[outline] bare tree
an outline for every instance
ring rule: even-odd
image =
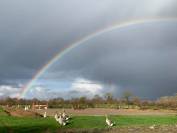
[[[113,101],[113,97],[112,93],[107,93],[106,92],[105,97],[107,103],[112,103]]]
[[[130,91],[129,91],[125,91],[123,94],[123,98],[125,99],[128,106],[129,109],[130,99],[133,95]]]

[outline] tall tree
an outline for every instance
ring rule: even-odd
[[[113,101],[113,97],[112,93],[108,92],[110,93],[106,93],[105,96],[105,98],[107,102],[108,103],[112,103]]]
[[[124,91],[123,96],[124,100],[125,99],[128,106],[129,107],[130,102],[130,98],[134,95],[130,92],[132,91]]]

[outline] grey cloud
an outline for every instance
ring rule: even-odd
[[[17,97],[19,95],[20,89],[20,88],[12,86],[6,85],[0,85],[0,98],[4,98],[9,96],[10,97]]]
[[[177,56],[176,52],[177,50],[177,40],[175,36],[177,32],[175,28],[177,26],[175,22],[155,22],[157,23],[144,24],[130,27],[126,29],[116,30],[105,34],[92,40],[86,44],[82,45],[76,49],[67,54],[63,59],[58,61],[51,69],[51,70],[56,72],[60,70],[64,72],[61,77],[65,77],[65,75],[73,76],[74,79],[77,76],[82,76],[87,79],[94,81],[98,81],[104,84],[108,84],[110,83],[116,86],[121,86],[121,90],[116,92],[118,96],[125,89],[129,89],[136,94],[145,98],[149,97],[153,98],[158,96],[167,95],[171,95],[176,92],[177,67],[176,69],[177,64],[176,60]],[[71,75],[70,72],[76,72],[76,75]],[[57,78],[57,72],[56,75],[52,78]]]
[[[49,1],[37,1],[33,0],[27,1],[0,1],[0,84],[13,84],[9,82],[26,82],[48,61],[59,51],[71,44],[73,42],[97,30],[117,22],[121,22],[129,20],[133,20],[141,18],[170,17],[177,17],[177,5],[176,0],[133,0],[122,0],[91,0],[85,1],[81,0],[65,1],[67,0]],[[147,91],[150,87],[149,94],[143,91],[143,95],[147,94],[150,95],[154,87],[163,88],[159,95],[163,95],[166,91],[170,94],[175,91],[176,69],[176,64],[175,60],[176,56],[176,22],[171,22],[169,23],[152,23],[145,25],[131,27],[107,33],[85,43],[89,43],[73,50],[69,53],[49,70],[48,75],[44,75],[45,77],[52,78],[64,79],[81,77],[102,82],[106,84],[111,81],[112,84],[125,86],[127,85],[133,88],[142,88]],[[154,82],[155,78],[157,83],[162,82],[162,86]],[[153,97],[159,94],[154,93]],[[137,91],[141,95],[142,92]],[[153,66],[148,65],[148,61],[151,65]],[[166,88],[172,88],[168,90]]]

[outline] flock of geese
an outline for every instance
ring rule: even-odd
[[[54,116],[54,117],[57,122],[61,125],[64,126],[68,123],[70,118],[69,115],[66,114],[65,110],[63,110],[63,113],[58,114],[57,112]]]
[[[71,117],[67,114],[65,110],[64,109],[62,113],[58,113],[56,112],[54,116],[55,120],[62,126],[64,126],[69,123],[69,119],[71,119]],[[108,127],[111,127],[115,125],[116,124],[112,122],[108,117],[108,115],[105,115],[105,122]],[[152,130],[155,129],[156,125],[154,123],[153,125],[148,128]],[[29,110],[30,107],[29,106],[25,106],[24,110],[26,111]],[[47,116],[47,112],[45,111],[43,115],[44,118],[48,117]],[[177,125],[176,126],[177,128]]]
[[[63,108],[63,112],[62,113],[58,113],[56,112],[54,116],[55,120],[62,126],[64,126],[69,123],[69,119],[71,119],[71,117],[67,114],[65,110]],[[108,115],[105,115],[105,122],[108,127],[111,127],[115,125],[116,124],[112,122],[108,117]],[[150,126],[150,127],[148,128],[152,130],[156,128],[156,125],[154,124]],[[26,111],[29,110],[30,106],[25,106],[24,110]],[[43,115],[44,118],[48,117],[47,116],[47,112],[45,111]],[[44,109],[47,110],[47,108]],[[177,125],[176,126],[177,128]]]
[[[55,120],[62,126],[64,126],[68,124],[69,123],[69,119],[71,119],[71,117],[67,114],[65,110],[64,109],[62,113],[58,113],[56,112],[54,116]],[[112,122],[108,117],[108,115],[105,115],[105,119],[106,117],[105,122],[108,127],[111,127],[115,125],[116,124]],[[156,126],[154,123],[153,125],[149,127],[149,129],[153,130],[157,127]],[[47,112],[45,111],[43,115],[44,118],[48,117],[47,116]],[[177,125],[176,126],[177,128]]]
[[[65,111],[64,109],[62,113],[55,113],[54,117],[57,122],[62,126],[64,126],[69,123],[69,119],[71,119],[71,118]],[[112,122],[108,117],[108,115],[105,115],[105,119],[106,117],[105,122],[108,127],[111,127],[115,125],[116,124]],[[154,124],[148,128],[152,130],[155,129],[156,125]],[[46,110],[43,115],[44,118],[48,117],[47,116]]]
[[[71,117],[67,114],[65,110],[64,109],[62,113],[55,113],[54,117],[57,122],[62,126],[64,126],[69,123],[69,119],[71,119]],[[108,127],[112,127],[114,124],[108,117],[107,115],[104,116],[106,117],[105,121],[108,126]],[[47,117],[47,113],[45,112],[44,111],[43,117],[46,118]]]

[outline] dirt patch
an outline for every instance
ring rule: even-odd
[[[177,112],[170,110],[146,110],[130,109],[112,109],[96,108],[89,108],[87,109],[79,110],[69,109],[65,109],[65,110],[68,114],[75,115],[103,115],[107,114],[112,115],[177,115]],[[49,109],[45,110],[37,110],[35,111],[41,114],[42,114],[46,111],[48,116],[52,116],[57,112],[61,112],[64,110],[62,109]]]
[[[19,117],[36,117],[34,118],[38,117],[42,117],[42,115],[36,112],[29,110],[31,111],[25,111],[22,109],[16,109],[6,108],[5,110],[9,115]]]
[[[108,131],[102,132],[105,133],[119,133],[117,132],[122,133],[175,133],[177,132],[177,128],[174,124],[173,126],[159,126],[153,129],[149,129],[149,127],[133,127],[119,128],[111,129]]]
[[[118,128],[102,129],[62,129],[58,130],[58,133],[176,133],[177,131],[177,126],[173,125],[169,126],[170,125],[167,125],[163,126],[159,126],[154,129],[149,129],[149,127],[141,127],[143,126],[139,127],[138,126],[134,127],[122,127]]]

